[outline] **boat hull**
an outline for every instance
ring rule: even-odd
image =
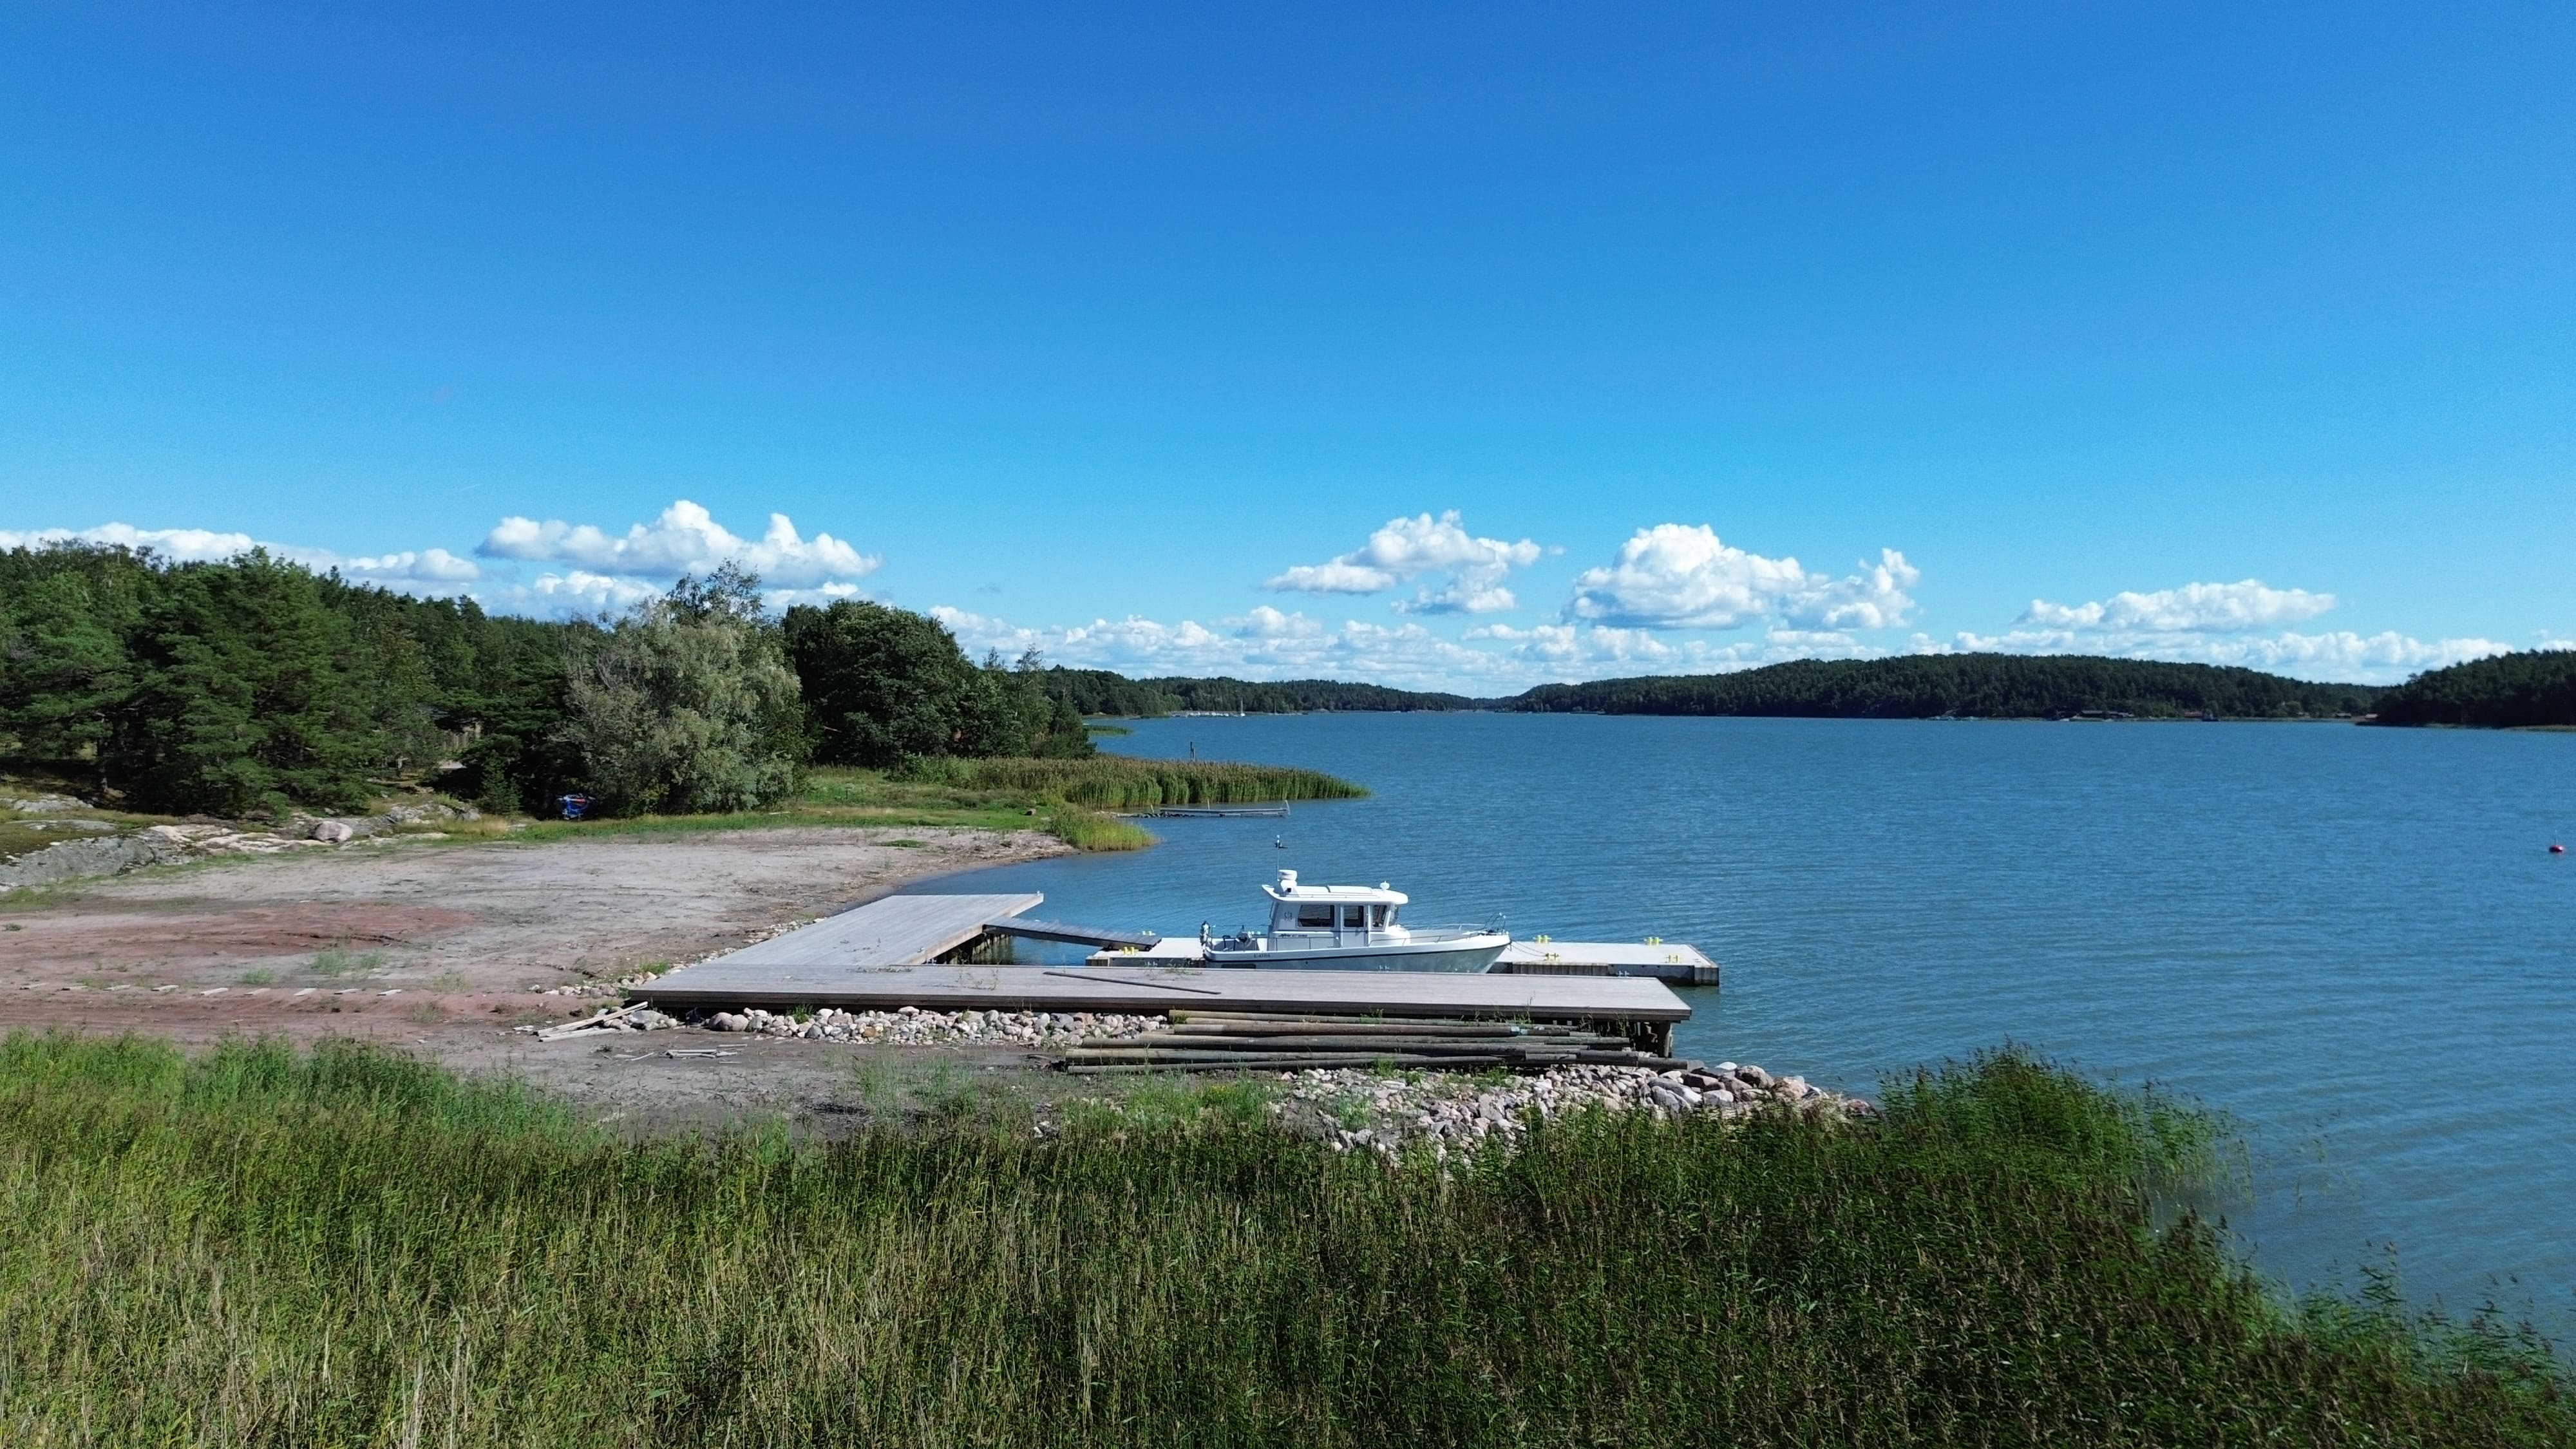
[[[1456,941],[1274,950],[1267,947],[1234,950],[1210,949],[1205,960],[1212,967],[1327,971],[1387,971],[1477,974],[1488,972],[1509,944],[1509,937],[1499,933]]]

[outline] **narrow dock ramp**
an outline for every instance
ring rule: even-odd
[[[983,937],[995,923],[1034,908],[1044,900],[1042,893],[1018,894],[900,894],[886,897],[681,970],[696,971],[711,967],[756,973],[773,969],[842,966],[882,967],[925,964]]]

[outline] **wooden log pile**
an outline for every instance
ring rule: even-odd
[[[1075,1074],[1157,1071],[1290,1071],[1329,1067],[1380,1067],[1459,1070],[1500,1069],[1539,1071],[1571,1064],[1633,1066],[1660,1071],[1684,1067],[1681,1061],[1637,1050],[1627,1038],[1563,1024],[1459,1020],[1410,1020],[1173,1010],[1165,1027],[1123,1037],[1085,1042],[1066,1049],[1056,1064]]]

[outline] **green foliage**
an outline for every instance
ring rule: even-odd
[[[545,742],[561,721],[563,625],[486,617],[471,601],[421,600],[347,582],[258,554],[224,563],[169,564],[144,551],[64,544],[0,552],[0,753],[50,759],[151,809],[257,813],[294,805],[335,809],[365,804],[378,774],[415,774],[452,749],[493,741],[503,757],[550,784],[565,772],[559,749]],[[469,771],[468,792],[517,801],[517,781],[504,769]]]
[[[140,620],[152,571],[146,557],[123,547],[66,544],[40,551],[21,548],[0,553],[0,733],[13,737],[15,753],[53,759],[113,756],[118,738],[132,724],[129,707],[139,675],[128,641]]]
[[[1121,851],[1145,849],[1156,842],[1151,833],[1127,821],[1076,806],[1066,805],[1050,810],[1046,818],[1046,832],[1075,849],[1085,851]]]
[[[2422,673],[2379,698],[2376,723],[2391,725],[2449,725],[2499,727],[2576,727],[2576,648],[2511,653]]]
[[[920,761],[904,772],[902,778],[965,790],[998,792],[1108,809],[1362,797],[1365,788],[1319,772],[1286,767],[1206,761],[1175,761],[1113,756],[1095,756],[1077,760],[996,759]]]
[[[1884,1128],[1840,1129],[1785,1116],[1744,1126],[1587,1116],[1533,1124],[1526,1147],[1463,1166],[1339,1156],[1270,1128],[1258,1101],[1075,1114],[1053,1139],[962,1099],[923,1128],[806,1145],[767,1131],[674,1140],[617,1140],[542,1100],[357,1048],[228,1047],[196,1059],[135,1041],[16,1038],[0,1049],[0,1438],[12,1443],[586,1445],[854,1444],[1390,1444],[2563,1445],[2576,1436],[2566,1374],[2527,1338],[2389,1315],[2282,1312],[2194,1221],[2158,1233],[2142,1199],[2134,1113],[2034,1063],[1985,1061],[1896,1098]]]
[[[611,814],[730,812],[764,807],[787,797],[798,787],[803,741],[798,679],[781,651],[778,631],[761,617],[756,580],[725,566],[703,583],[684,577],[667,597],[640,607],[578,650],[570,673],[562,738],[577,749],[585,764],[584,779]]]
[[[256,552],[227,565],[185,565],[162,574],[132,639],[141,681],[131,704],[132,724],[114,765],[142,803],[159,808],[241,815],[304,804],[328,808],[361,808],[372,794],[367,777],[389,753],[383,718],[371,717],[367,689],[386,675],[383,661],[369,671],[350,620],[328,609],[310,572]]]
[[[816,760],[885,769],[919,759],[1008,755],[1077,756],[1093,749],[1077,715],[1039,690],[1034,655],[1014,671],[993,658],[980,668],[968,660],[944,625],[929,617],[867,601],[842,600],[825,607],[796,606],[782,620],[788,651],[805,686]]]
[[[2337,717],[2367,711],[2382,692],[2371,686],[2309,683],[2239,668],[2080,656],[1915,655],[1868,661],[1798,661],[1722,675],[1629,678],[1536,687],[1502,707],[1524,711],[1641,714],[1920,718],[1949,715],[1995,718],[2044,718],[2090,712],[2121,712],[2144,718],[2192,717],[2206,711],[2225,718],[2281,719]]]

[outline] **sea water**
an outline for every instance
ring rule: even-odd
[[[1044,891],[1043,916],[1174,934],[1262,923],[1261,885],[1289,866],[1311,882],[1389,882],[1412,895],[1411,924],[1500,921],[1520,938],[1692,941],[1725,968],[1721,989],[1679,989],[1695,1013],[1676,1038],[1682,1055],[1750,1062],[1866,1093],[1886,1074],[2015,1042],[2100,1077],[2173,1089],[2229,1114],[2247,1146],[2240,1183],[2216,1205],[2261,1272],[2292,1290],[2349,1290],[2390,1273],[2407,1297],[2467,1313],[2493,1302],[2564,1338],[2576,1321],[2576,857],[2548,855],[2552,840],[2576,841],[2576,734],[2365,729],[2341,724],[2050,723],[1344,714],[1145,721],[1106,745],[1122,753],[1308,765],[1368,785],[1369,799],[1296,805],[1289,819],[1159,820],[1154,850],[1048,859],[975,875],[974,889]]]

